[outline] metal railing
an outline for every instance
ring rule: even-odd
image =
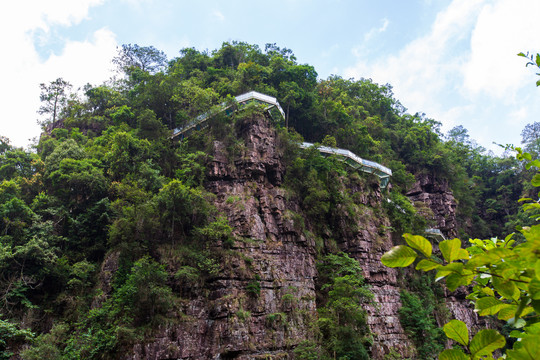
[[[240,104],[245,103],[251,100],[255,100],[275,106],[281,114],[283,118],[285,118],[285,114],[279,103],[276,98],[271,96],[254,91],[252,91],[247,93],[239,95],[240,96],[235,97],[236,101]]]
[[[385,188],[389,181],[389,179],[392,175],[392,170],[382,165],[372,161],[363,159],[359,157],[351,151],[344,149],[330,147],[324,146],[317,146],[317,150],[323,153],[336,155],[344,158],[343,160],[348,164],[354,168],[359,169],[364,172],[371,173],[379,177],[381,184],[381,188]],[[299,147],[308,148],[316,145],[312,143],[304,142]],[[345,160],[348,159],[352,160],[352,163]]]
[[[226,110],[232,106],[232,104],[222,103],[217,110],[209,111],[198,116],[193,120],[184,126],[174,129],[173,132],[172,138],[185,135],[195,129],[199,130],[207,126],[207,120],[214,116],[218,113]],[[285,118],[285,114],[276,98],[271,96],[254,91],[249,92],[235,97],[236,102],[240,105],[243,105],[253,100],[270,105],[267,109],[274,107],[278,109],[283,118]]]

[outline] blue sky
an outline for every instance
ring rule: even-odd
[[[283,0],[268,2],[232,0],[225,1],[105,0],[28,0],[11,2],[9,10],[0,13],[0,39],[11,55],[2,57],[4,87],[0,87],[0,134],[9,137],[15,146],[28,146],[29,139],[39,135],[36,110],[39,106],[39,83],[62,77],[79,87],[87,83],[100,84],[112,75],[111,59],[116,53],[116,46],[127,43],[156,46],[173,59],[183,47],[213,50],[220,47],[222,42],[235,40],[258,44],[273,43],[293,50],[299,62],[313,65],[322,79],[334,74],[349,78],[370,78],[379,83],[391,83],[396,96],[411,113],[421,112],[443,124],[443,133],[457,125],[465,126],[473,138],[486,148],[501,152],[492,142],[519,144],[521,131],[526,124],[539,121],[540,95],[533,70],[525,68],[525,61],[514,55],[520,51],[540,51],[539,0],[326,0]]]

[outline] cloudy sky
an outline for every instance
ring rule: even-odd
[[[220,47],[222,42],[236,40],[261,45],[272,43],[292,49],[300,62],[314,65],[321,79],[333,74],[349,78],[372,78],[375,82],[392,84],[396,96],[411,113],[421,112],[442,123],[444,133],[456,125],[464,125],[473,138],[486,148],[500,152],[493,142],[519,144],[521,131],[526,124],[540,120],[540,89],[535,86],[535,72],[515,55],[521,51],[540,52],[540,0],[276,0],[272,1],[218,0],[176,1],[156,0],[20,0],[3,4],[0,13],[0,39],[4,47],[4,54],[1,58],[3,83],[0,89],[0,135],[7,136],[15,146],[26,146],[41,132],[36,122],[39,105],[39,85],[61,77],[78,87],[88,83],[99,84],[111,77],[111,60],[119,45],[129,43],[157,47],[173,59],[183,47],[212,50]]]

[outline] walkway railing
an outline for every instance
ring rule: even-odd
[[[218,113],[227,110],[233,105],[231,104],[222,103],[218,109],[219,110],[210,111],[200,115],[184,126],[174,129],[173,132],[172,138],[180,136],[181,140],[194,130],[200,130],[208,126],[207,120],[214,116]],[[285,118],[285,114],[276,98],[271,96],[254,91],[249,92],[235,97],[236,102],[240,105],[244,105],[251,101],[257,101],[255,102],[266,104],[267,106],[266,110],[269,110],[274,107],[278,110],[283,118]]]
[[[428,237],[429,236],[434,238],[439,242],[442,240],[446,240],[446,238],[440,229],[434,228],[427,228],[425,229],[426,237]]]
[[[388,184],[389,180],[392,175],[392,171],[388,168],[375,162],[363,159],[359,157],[349,150],[322,146],[316,148],[322,153],[337,155],[345,162],[352,167],[367,173],[371,173],[379,177],[381,188],[385,188]],[[178,138],[182,139],[188,136],[193,130],[200,130],[208,126],[208,120],[218,113],[226,110],[232,106],[224,103],[216,110],[207,112],[200,115],[186,125],[173,130],[172,138]],[[236,101],[240,105],[244,105],[250,101],[254,101],[267,105],[266,111],[275,107],[280,113],[283,118],[285,118],[285,114],[276,98],[271,96],[254,91],[252,91],[235,97]],[[304,149],[315,145],[312,143],[305,142],[300,145]]]
[[[317,150],[322,153],[337,155],[350,166],[356,169],[367,173],[371,173],[379,177],[381,188],[385,188],[388,184],[389,180],[392,175],[391,169],[375,162],[363,159],[359,157],[351,151],[345,149],[335,148],[324,146],[318,146]],[[314,146],[314,144],[306,142],[303,142],[299,147],[306,148]]]

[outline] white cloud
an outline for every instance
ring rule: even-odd
[[[39,135],[40,130],[36,122],[38,116],[36,112],[39,107],[39,84],[61,77],[78,87],[88,82],[99,83],[107,79],[111,60],[115,53],[116,44],[114,36],[108,29],[97,30],[82,42],[66,41],[58,55],[53,55],[41,60],[35,46],[38,36],[45,37],[45,43],[51,35],[50,29],[54,26],[68,27],[83,21],[88,15],[89,8],[101,4],[104,0],[52,0],[50,1],[24,1],[10,3],[11,11],[0,13],[0,38],[5,49],[9,49],[11,56],[0,57],[0,65],[4,69],[10,69],[3,74],[3,84],[0,88],[0,135],[7,136],[15,146],[28,146],[28,140]]]
[[[102,4],[105,0],[84,0],[80,1],[66,0],[60,0],[42,1],[38,0],[36,1],[32,1],[36,7],[35,9],[44,15],[46,23],[60,24],[61,25],[67,26],[78,23],[87,17],[88,11],[90,7]]]
[[[213,17],[220,21],[224,21],[225,19],[225,15],[224,17],[223,13],[218,10],[214,10],[212,13],[212,17]]]
[[[385,19],[382,19],[382,23],[380,27],[376,28],[373,28],[368,32],[364,35],[364,41],[366,42],[370,40],[375,36],[378,34],[385,32],[388,27],[389,23],[389,21],[387,18],[383,18]]]
[[[50,0],[46,1],[40,0],[29,0],[25,1],[16,1],[10,2],[10,10],[2,12],[0,26],[2,30],[8,29],[12,29],[18,32],[22,30],[25,31],[40,29],[47,31],[51,25],[59,25],[68,26],[78,23],[87,17],[88,11],[90,7],[102,4],[105,0]]]
[[[340,46],[340,45],[336,43],[329,47],[330,48],[323,49],[320,55],[323,58],[330,58],[339,50]]]
[[[369,77],[380,83],[389,83],[393,85],[396,96],[411,112],[425,112],[428,116],[442,122],[444,131],[461,124],[468,128],[472,137],[477,139],[484,146],[500,152],[491,142],[507,143],[519,141],[519,131],[527,122],[538,121],[530,118],[540,106],[538,94],[529,97],[523,93],[523,86],[533,87],[536,80],[530,69],[526,69],[524,59],[516,56],[519,51],[540,51],[540,24],[536,18],[540,10],[540,2],[536,0],[453,0],[448,7],[438,14],[429,32],[407,44],[393,55],[376,59],[365,59],[357,51],[358,61],[356,65],[346,70],[346,75],[354,77]]]
[[[441,118],[445,119],[445,128],[450,129],[461,124],[463,119],[467,117],[475,108],[471,105],[461,105],[455,106],[441,111]],[[435,120],[440,120],[439,118]]]
[[[530,74],[524,67],[524,60],[516,56],[518,52],[531,50],[540,52],[540,23],[537,16],[540,12],[540,2],[536,0],[502,0],[484,7],[479,16],[471,40],[471,53],[470,58],[464,68],[464,88],[472,94],[483,92],[501,99],[511,100],[517,89],[521,87],[523,83],[530,80]]]
[[[464,32],[471,27],[483,1],[454,0],[448,8],[438,14],[431,29],[428,34],[411,42],[395,55],[369,62],[364,59],[360,59],[356,66],[346,70],[346,75],[354,77],[372,77],[376,82],[392,84],[399,99],[414,112],[419,111],[429,112],[424,105],[431,102],[433,95],[448,86],[448,79],[460,71],[461,58],[451,58],[447,56],[462,39]]]
[[[97,31],[93,34],[91,39],[82,42],[68,41],[65,45],[61,54],[50,56],[45,63],[41,65],[42,73],[50,76],[42,81],[51,81],[59,77],[61,77],[77,86],[81,86],[89,82],[93,84],[101,83],[112,75],[113,66],[111,63],[112,58],[117,54],[115,36],[112,32],[104,28]]]
[[[522,106],[518,108],[509,113],[509,117],[507,119],[507,125],[511,125],[515,124],[516,121],[520,121],[520,122],[528,119],[530,115],[529,114],[529,110],[526,106]]]
[[[140,6],[147,3],[152,3],[156,1],[154,0],[120,0],[125,3],[126,3],[130,6],[136,6],[134,7]]]

